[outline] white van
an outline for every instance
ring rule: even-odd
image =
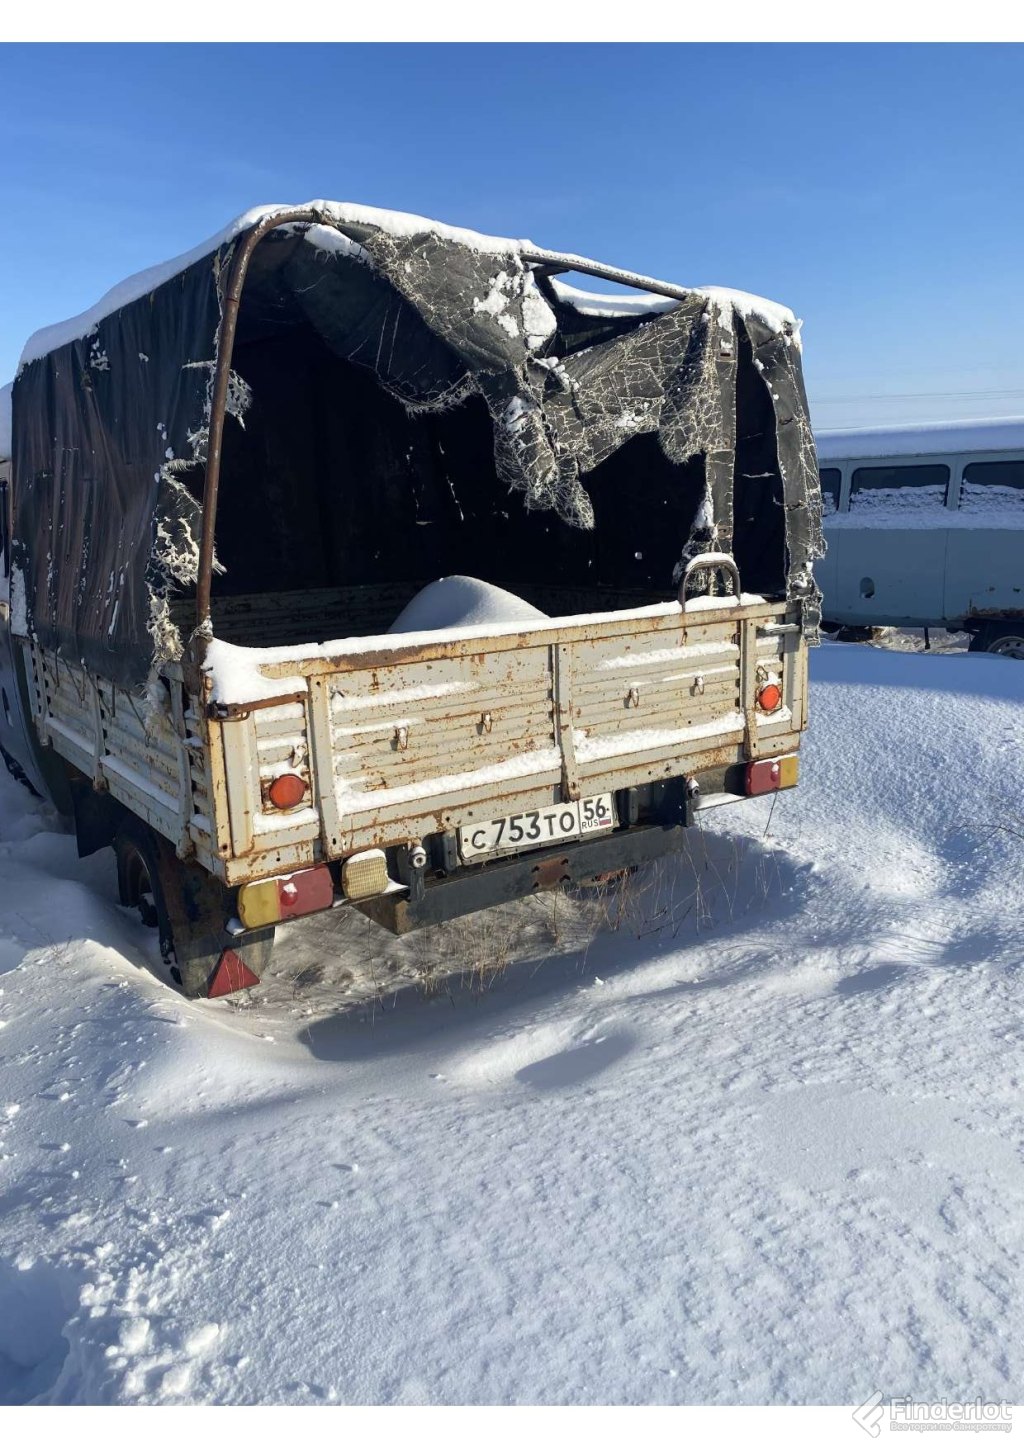
[[[823,617],[834,626],[938,626],[971,632],[971,648],[1024,659],[1024,418],[882,429],[817,432],[816,441],[822,490],[827,555],[815,565],[815,576],[824,596]]]

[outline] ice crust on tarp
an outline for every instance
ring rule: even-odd
[[[338,355],[369,370],[408,411],[446,411],[472,395],[482,397],[492,418],[497,476],[531,508],[549,509],[581,529],[594,525],[585,476],[634,436],[653,433],[670,462],[706,457],[707,493],[679,562],[708,547],[728,550],[732,539],[737,353],[747,347],[776,422],[771,460],[782,482],[790,597],[804,598],[813,632],[817,598],[810,566],[821,551],[816,462],[803,387],[796,327],[786,310],[714,289],[698,290],[667,306],[607,317],[588,315],[522,260],[529,243],[482,237],[418,218],[320,202],[321,223],[279,230],[258,247],[246,294],[288,301]],[[181,653],[183,641],[169,618],[169,599],[195,583],[213,371],[223,283],[237,239],[271,208],[240,218],[204,248],[125,283],[89,313],[37,335],[27,347],[14,389],[15,559],[25,579],[28,625],[45,644],[126,686],[143,685],[158,664]],[[243,424],[248,398],[243,380],[232,378],[228,409]],[[333,222],[361,224],[358,243],[334,229]]]

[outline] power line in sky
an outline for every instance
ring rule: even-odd
[[[924,400],[957,400],[971,398],[987,400],[1000,400],[1018,398],[1024,398],[1024,389],[1011,389],[999,391],[987,390],[944,392],[889,393],[879,394],[858,394],[841,397],[825,397],[817,396],[813,399],[816,405],[851,405],[869,401]]]

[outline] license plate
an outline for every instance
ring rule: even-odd
[[[511,853],[587,836],[613,828],[616,822],[612,794],[604,794],[586,799],[503,817],[483,824],[469,826],[459,829],[459,851],[463,860],[477,859],[484,856]]]

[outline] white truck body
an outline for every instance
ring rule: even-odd
[[[362,849],[403,844],[493,819],[679,776],[693,776],[795,751],[806,722],[807,653],[793,609],[763,601],[702,598],[626,612],[558,620],[414,642],[399,634],[339,642],[317,650],[218,648],[231,697],[214,701],[214,673],[206,700],[187,700],[179,668],[164,669],[165,706],[143,709],[133,695],[25,640],[23,648],[36,735],[69,765],[230,886],[347,856]],[[286,814],[266,806],[266,785],[285,771],[309,782],[308,803]],[[783,703],[769,715],[756,707],[758,679],[778,679]]]

